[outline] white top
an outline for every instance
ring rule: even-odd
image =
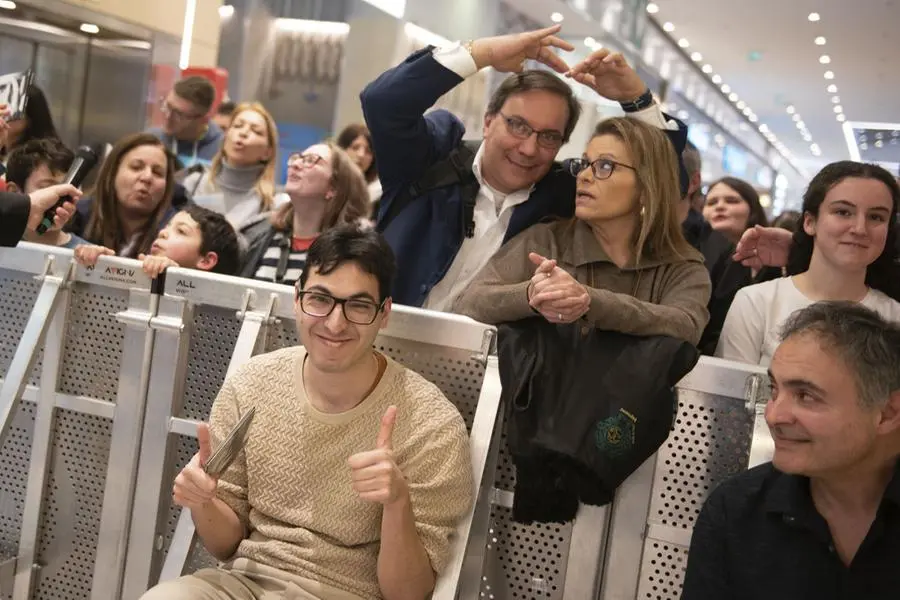
[[[383,189],[380,180],[376,177],[373,181],[368,183],[367,187],[369,195],[369,199],[371,203],[378,202],[383,194]]]
[[[483,145],[478,149],[473,165],[473,171],[481,187],[477,193],[474,211],[475,237],[464,239],[461,247],[443,279],[434,286],[425,301],[424,308],[439,311],[449,311],[459,296],[502,245],[514,208],[527,200],[531,192],[531,187],[505,195],[486,184],[481,173]],[[467,78],[477,73],[476,65],[468,51],[458,43],[448,48],[435,50],[433,56],[438,63],[462,77]],[[658,105],[657,104],[629,115],[661,129],[677,129],[678,125],[673,121],[667,121]]]
[[[780,329],[791,314],[798,310],[815,303],[798,290],[791,276],[744,287],[738,291],[726,317],[716,350],[716,356],[746,363],[768,366],[779,343]],[[887,320],[900,322],[900,304],[878,290],[871,289],[860,304],[875,311]]]

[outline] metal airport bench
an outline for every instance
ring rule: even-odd
[[[195,542],[190,517],[171,505],[171,480],[196,450],[194,422],[205,419],[226,373],[254,354],[296,343],[292,289],[176,268],[167,272],[163,294],[155,292],[135,261],[103,257],[94,270],[71,265],[71,251],[23,244],[18,249],[0,249],[0,536],[0,599],[136,600],[149,585],[215,563]],[[469,428],[474,471],[481,482],[475,509],[460,527],[454,562],[439,582],[434,598],[555,599],[616,598],[668,599],[678,597],[693,521],[709,490],[726,477],[747,468],[757,404],[766,388],[763,370],[705,358],[681,384],[678,424],[664,447],[624,484],[610,507],[582,507],[574,523],[525,526],[510,521],[515,476],[498,411],[500,391],[496,357],[490,355],[496,330],[466,318],[395,306],[390,323],[376,343],[386,353],[431,380],[458,406]]]

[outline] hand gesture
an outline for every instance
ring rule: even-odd
[[[793,236],[789,231],[779,228],[763,227],[758,225],[745,231],[737,245],[733,260],[758,271],[765,266],[781,267],[786,266]]]
[[[192,510],[205,507],[215,498],[218,479],[207,474],[204,468],[211,455],[211,447],[209,427],[206,423],[200,423],[197,427],[197,434],[199,446],[198,451],[175,479],[173,490],[173,501],[178,505]]]
[[[100,256],[115,256],[115,252],[112,250],[103,246],[82,244],[76,247],[74,251],[75,260],[80,264],[91,267],[95,266]]]
[[[72,199],[56,209],[53,228],[59,229],[72,217],[75,211],[75,203],[81,198],[82,192],[70,184],[58,184],[33,192],[29,196],[31,205],[28,222],[28,228],[33,231],[37,228],[43,218],[44,213],[56,204],[61,198],[68,196]]]
[[[520,72],[524,70],[525,60],[530,59],[538,61],[561,73],[566,73],[569,69],[567,63],[553,52],[553,47],[569,51],[575,50],[573,45],[553,35],[561,30],[560,24],[540,30],[480,39],[472,42],[472,56],[478,69],[490,66],[500,72]]]
[[[529,304],[551,323],[571,323],[576,321],[586,314],[590,307],[590,298],[587,289],[562,268],[558,267],[555,260],[551,260],[533,252],[529,254],[529,260],[537,266],[530,285]]]
[[[351,471],[353,489],[362,500],[390,505],[407,496],[408,490],[405,478],[394,461],[392,449],[392,438],[397,412],[396,406],[389,406],[382,418],[380,430],[377,438],[375,450],[358,453],[350,457],[348,461]]]
[[[628,102],[633,101],[640,97],[648,88],[637,73],[627,62],[620,53],[612,53],[606,49],[601,49],[596,51],[572,68],[566,75],[591,88],[600,95],[608,99],[619,102]]]
[[[142,261],[142,267],[144,272],[151,278],[155,278],[166,269],[170,267],[176,267],[180,266],[177,262],[165,256],[158,256],[139,254],[138,259]]]

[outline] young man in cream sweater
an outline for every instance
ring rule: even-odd
[[[435,580],[449,559],[451,537],[474,498],[467,432],[459,412],[433,384],[373,349],[374,339],[390,318],[391,300],[387,295],[396,268],[393,253],[380,234],[341,226],[323,233],[309,249],[307,266],[299,282],[295,308],[302,345],[255,357],[226,380],[211,410],[210,424],[198,427],[200,450],[175,480],[174,501],[190,511],[205,547],[225,564],[159,585],[144,595],[144,600],[295,598],[299,600],[424,599],[433,589]],[[255,405],[256,413],[244,451],[217,481],[204,472],[205,461],[243,414]]]

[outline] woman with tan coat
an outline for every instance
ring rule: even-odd
[[[664,132],[634,119],[612,118],[599,123],[582,159],[572,161],[570,167],[577,180],[575,219],[536,224],[505,244],[457,301],[454,311],[487,323],[510,322],[540,315],[553,323],[571,323],[581,320],[597,328],[636,335],[668,335],[697,344],[708,319],[707,305],[710,295],[710,280],[701,255],[684,240],[676,213],[679,196],[677,157]]]

